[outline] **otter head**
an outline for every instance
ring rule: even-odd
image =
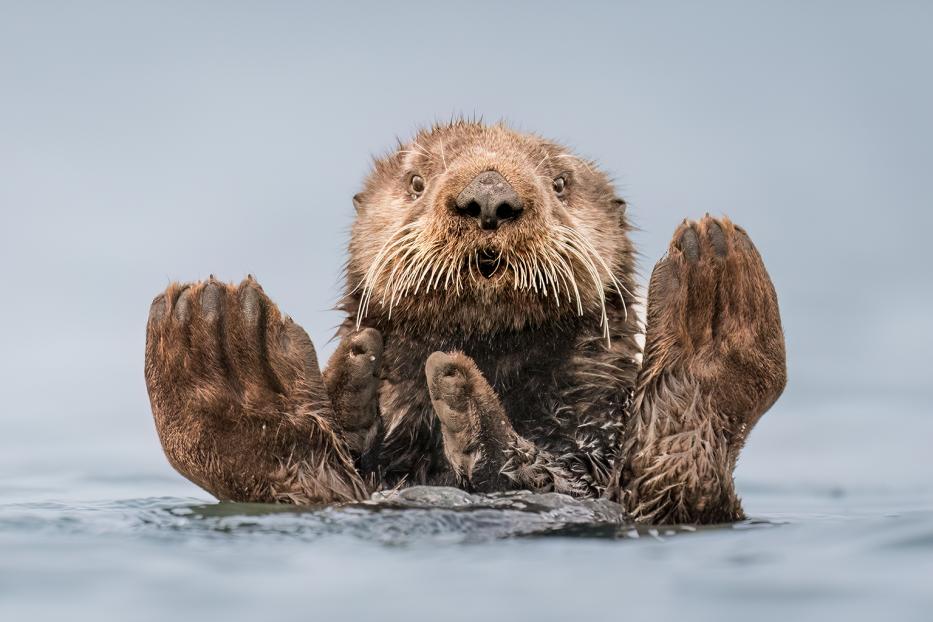
[[[357,322],[403,323],[418,330],[480,335],[576,321],[601,321],[608,332],[606,313],[609,298],[624,306],[623,294],[632,264],[632,248],[626,234],[624,202],[617,198],[606,175],[558,144],[502,126],[462,121],[422,131],[410,142],[376,162],[362,192],[353,198],[358,213],[352,231],[348,267],[349,307],[357,312]]]

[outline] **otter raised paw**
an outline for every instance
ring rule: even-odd
[[[323,384],[313,345],[303,329],[281,313],[251,277],[236,286],[212,279],[185,285],[173,284],[153,301],[147,328],[145,374],[156,425],[164,451],[171,464],[184,476],[222,500],[307,503],[343,501],[363,498],[367,491],[344,444],[335,431],[335,416]]]
[[[428,358],[425,368],[429,391],[434,410],[440,420],[445,456],[461,484],[470,491],[492,491],[506,488],[507,480],[500,474],[510,436],[514,435],[499,400],[471,359],[460,352],[451,354],[435,352]]]
[[[378,329],[366,328],[351,333],[343,339],[331,357],[324,373],[324,381],[335,411],[335,415],[343,437],[362,472],[377,477],[378,454],[382,435],[381,419],[378,412],[378,391],[383,350],[383,341]]]
[[[636,519],[654,522],[722,522],[740,519],[743,515],[733,484],[733,471],[739,452],[752,426],[780,395],[785,383],[785,350],[776,294],[760,256],[746,233],[727,219],[720,221],[707,216],[698,223],[684,222],[676,231],[667,254],[655,267],[650,283],[645,355],[618,475],[618,494]]]
[[[515,432],[497,396],[472,359],[461,353],[434,352],[428,359],[425,368],[429,391],[434,410],[440,421],[445,455],[460,484],[470,491],[489,492],[520,488],[542,492],[578,492],[565,468],[549,452],[541,450]]]

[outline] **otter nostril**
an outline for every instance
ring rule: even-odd
[[[480,216],[482,209],[478,202],[473,200],[460,210],[464,214],[473,218],[477,218]]]
[[[521,213],[521,209],[508,202],[503,202],[498,205],[495,211],[496,217],[500,220],[507,220],[516,218]]]

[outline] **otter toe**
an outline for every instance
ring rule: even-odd
[[[262,296],[261,289],[251,275],[242,281],[238,289],[238,296],[242,317],[246,324],[253,326],[259,323],[262,313]]]
[[[689,262],[694,263],[698,261],[700,256],[700,244],[695,223],[689,222],[685,222],[680,231],[674,236],[674,246],[683,253],[683,255]]]
[[[744,229],[744,228],[734,225],[734,237],[733,237],[736,247],[746,251],[753,251],[757,253],[757,249],[752,241],[750,237]]]
[[[173,310],[173,316],[176,321],[182,324],[186,323],[191,318],[191,307],[190,303],[191,289],[190,285],[184,285],[183,287],[176,297]]]
[[[303,369],[307,378],[319,378],[320,374],[316,351],[312,341],[306,331],[289,317],[285,316],[284,321],[284,328],[281,332],[281,350],[286,360],[301,362],[299,368]]]
[[[150,322],[157,322],[163,319],[165,316],[167,308],[166,294],[162,293],[154,298],[150,306],[149,319]]]
[[[228,287],[223,306],[223,321],[219,331],[229,360],[231,373],[244,388],[245,392],[255,391],[259,394],[270,391],[277,394],[286,394],[291,380],[302,366],[303,361],[289,357],[290,349],[285,347],[289,336],[286,322],[275,305],[266,295],[259,284],[250,275],[235,287]]]
[[[721,224],[707,214],[701,224],[704,230],[705,236],[704,236],[706,245],[710,248],[715,256],[721,257],[725,257],[728,251],[728,246],[725,233]]]
[[[224,286],[220,283],[211,279],[202,289],[200,297],[200,302],[201,312],[204,319],[209,322],[216,321],[222,312],[222,307],[226,292]]]

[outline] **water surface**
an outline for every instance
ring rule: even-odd
[[[199,614],[226,619],[361,619],[452,620],[499,619],[564,620],[612,617],[770,619],[822,618],[928,620],[933,608],[933,499],[928,482],[932,459],[918,452],[901,457],[916,468],[902,471],[884,432],[876,432],[876,450],[863,455],[840,443],[828,454],[834,428],[847,421],[851,430],[838,433],[839,440],[869,431],[875,413],[799,413],[768,426],[767,438],[749,444],[738,485],[751,519],[734,525],[658,528],[631,525],[614,503],[576,502],[559,495],[510,494],[481,497],[450,489],[413,489],[393,497],[345,507],[304,508],[216,502],[169,470],[150,444],[119,449],[59,447],[59,464],[31,462],[29,448],[6,445],[5,476],[0,482],[0,615],[4,620],[78,618],[156,620]],[[930,438],[933,425],[922,413],[901,414],[924,440]],[[784,435],[811,435],[794,446],[794,462],[781,469]]]

